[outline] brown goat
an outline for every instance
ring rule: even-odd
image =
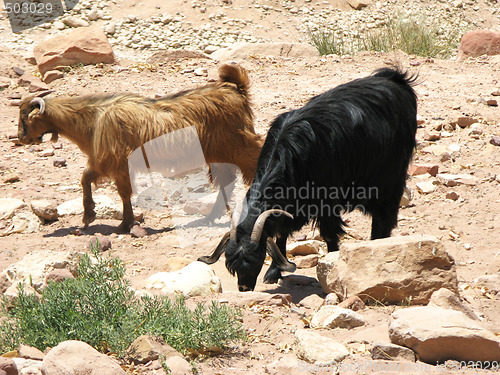
[[[88,164],[82,175],[83,201],[84,209],[83,222],[86,228],[95,219],[94,202],[92,198],[91,183],[108,176],[114,180],[123,203],[123,220],[117,230],[127,233],[134,224],[134,217],[130,199],[132,192],[128,163],[128,159],[133,151],[149,141],[173,131],[192,126],[196,128],[206,162],[235,164],[241,171],[246,184],[252,183],[263,139],[255,133],[248,92],[249,82],[246,71],[238,65],[224,65],[219,68],[219,81],[204,86],[157,99],[152,99],[132,94],[94,95],[70,98],[59,97],[50,99],[28,98],[21,103],[18,129],[19,141],[24,144],[40,143],[44,134],[51,133],[54,141],[60,134],[75,143],[88,157]]]

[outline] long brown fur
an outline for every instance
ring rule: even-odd
[[[94,206],[91,193],[91,183],[102,177],[109,177],[114,180],[124,204],[123,220],[119,227],[120,231],[127,231],[135,224],[130,200],[132,193],[127,160],[133,151],[149,141],[167,133],[195,125],[207,163],[230,163],[239,167],[247,184],[252,182],[263,139],[255,133],[248,89],[249,83],[247,72],[239,65],[224,65],[219,68],[219,81],[205,86],[157,99],[151,99],[133,94],[95,95],[70,98],[57,97],[45,100],[45,111],[41,115],[38,105],[31,102],[32,97],[25,100],[20,105],[19,140],[26,144],[40,142],[44,133],[60,134],[76,144],[88,157],[88,165],[82,176],[84,211],[83,221],[86,226],[95,219]]]

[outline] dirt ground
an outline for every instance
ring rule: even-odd
[[[427,234],[438,237],[456,261],[459,280],[465,302],[480,316],[487,327],[500,334],[500,296],[470,286],[475,277],[500,273],[500,147],[488,143],[493,135],[500,135],[500,109],[486,104],[500,89],[500,58],[490,57],[463,61],[431,59],[397,53],[362,53],[354,57],[288,58],[252,57],[239,62],[248,70],[257,131],[264,135],[273,117],[284,111],[302,106],[310,97],[342,83],[368,75],[376,69],[394,63],[419,74],[420,83],[417,87],[420,125],[417,134],[419,145],[413,161],[418,164],[429,163],[438,165],[440,173],[466,173],[478,178],[476,185],[449,187],[440,184],[434,193],[420,194],[415,187],[420,177],[413,177],[407,182],[413,193],[411,204],[400,210],[398,227],[392,235]],[[218,243],[223,232],[218,228],[207,227],[197,232],[197,245],[182,248],[177,245],[177,234],[170,229],[171,223],[164,212],[143,210],[144,216],[143,226],[149,234],[142,238],[113,234],[118,220],[98,220],[80,235],[73,234],[81,224],[81,216],[65,217],[42,226],[42,232],[31,234],[15,234],[0,238],[0,271],[19,260],[27,253],[51,250],[84,250],[93,235],[106,235],[112,240],[112,248],[107,253],[125,260],[133,287],[140,289],[150,275],[163,270],[168,258],[179,256],[194,260],[211,252]],[[15,145],[9,138],[17,133],[18,107],[9,105],[16,93],[26,95],[26,90],[14,86],[0,92],[0,197],[20,198],[26,202],[44,198],[59,203],[81,197],[80,178],[87,159],[76,146],[65,139],[60,139],[61,148],[56,149],[53,157],[42,157],[41,151],[53,148],[49,141],[35,147]],[[318,283],[299,285],[287,280],[277,285],[262,284],[263,270],[256,291],[285,292],[292,294],[293,308],[246,309],[244,323],[249,330],[251,340],[243,346],[235,347],[233,354],[199,361],[198,368],[201,374],[281,373],[266,366],[275,361],[295,358],[292,349],[293,331],[305,325],[297,309],[310,315],[323,293]],[[71,70],[65,77],[50,84],[56,95],[79,95],[103,92],[133,92],[149,96],[175,92],[205,84],[208,79],[216,77],[217,68],[221,62],[204,59],[172,61],[160,67],[148,68],[129,65],[125,68],[87,66]],[[323,333],[348,345],[355,358],[368,359],[367,347],[375,341],[388,341],[387,323],[394,306],[370,306],[361,313],[368,322],[366,326],[348,330],[333,330]],[[480,122],[483,133],[476,138],[470,136],[468,128],[444,131],[439,141],[425,141],[426,133],[440,125],[446,128],[460,117],[470,117]],[[357,212],[347,216],[350,234],[342,240],[350,242],[369,239],[370,221]],[[226,270],[222,260],[212,266],[226,291],[237,291],[236,280]],[[31,71],[35,69],[14,53],[0,50],[1,70],[19,65]],[[428,152],[428,146],[458,144],[461,150],[449,160],[442,161],[441,156]],[[103,183],[95,194],[106,194],[122,205],[112,183]],[[67,159],[67,167],[59,168],[52,166],[53,158],[59,156]],[[201,67],[208,69],[209,77],[197,76],[191,70]],[[297,274],[315,277],[317,272],[313,269],[297,270]],[[11,184],[2,182],[11,173],[20,178]],[[311,233],[310,225],[293,236],[298,238]],[[446,199],[446,194],[453,191],[459,195],[457,200]],[[0,222],[0,232],[8,226],[8,221]],[[369,373],[374,371],[366,370],[340,373]]]

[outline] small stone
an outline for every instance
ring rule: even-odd
[[[92,11],[88,13],[87,18],[91,21],[95,21],[99,19],[99,14],[97,9],[95,8],[91,10]]]
[[[340,307],[356,311],[365,309],[365,304],[358,296],[354,295],[341,302],[339,305]]]
[[[413,176],[426,174],[427,173],[434,177],[436,176],[439,170],[439,165],[427,164],[411,164],[408,170],[408,173]]]
[[[17,375],[18,373],[17,367],[15,363],[12,359],[4,357],[0,357],[0,374],[4,375]],[[3,370],[3,374],[1,373]]]
[[[46,277],[45,281],[48,283],[49,282],[59,282],[63,281],[67,279],[74,278],[74,276],[68,269],[64,268],[60,269],[55,269],[49,272]]]
[[[20,76],[24,75],[25,71],[25,70],[19,67],[15,66],[16,67],[12,67],[13,71],[19,76]]]
[[[420,193],[425,194],[429,194],[433,192],[437,189],[437,186],[434,181],[424,181],[416,184],[417,189]]]
[[[204,77],[208,76],[208,70],[205,68],[198,68],[194,70],[194,74],[197,76],[204,76]]]
[[[45,199],[40,200],[35,200],[31,202],[31,208],[34,213],[39,217],[45,220],[52,221],[57,220],[58,218],[57,206],[55,203]]]
[[[46,149],[42,151],[41,151],[39,155],[42,157],[47,157],[54,156],[54,149],[52,148],[48,149]]]
[[[325,297],[324,304],[325,305],[338,305],[339,303],[339,298],[337,294],[335,293],[330,293]]]
[[[47,83],[48,84],[58,79],[60,79],[64,77],[64,73],[60,71],[56,70],[52,70],[46,72],[43,77],[43,82]]]
[[[65,28],[65,24],[63,22],[59,21],[55,21],[52,25],[56,30],[63,30]]]
[[[11,183],[18,182],[20,179],[19,175],[15,173],[9,173],[5,175],[3,180],[5,184],[6,183]]]
[[[500,146],[500,136],[495,135],[494,134],[490,140],[490,144],[494,145],[495,146]]]
[[[323,364],[339,363],[349,355],[349,350],[343,345],[330,338],[324,337],[320,333],[307,329],[299,329],[295,331],[295,351],[298,357],[308,362],[318,364],[318,365]]]
[[[459,126],[461,128],[469,127],[471,125],[478,122],[477,119],[469,117],[459,117],[455,122],[455,124]]]
[[[109,238],[102,236],[94,236],[89,242],[88,247],[89,249],[93,247],[98,247],[100,253],[108,250],[111,249],[112,245],[111,241]]]
[[[429,141],[436,141],[440,139],[441,139],[441,133],[436,131],[431,131],[433,130],[424,132],[424,140]]]
[[[305,269],[312,268],[316,266],[320,257],[318,254],[312,254],[308,255],[296,257],[293,260],[296,265],[298,269]]]
[[[112,22],[111,22],[104,29],[107,34],[111,35],[115,34],[116,30],[116,23]]]
[[[452,192],[448,192],[445,197],[447,198],[445,199],[449,199],[454,201],[458,200],[459,196],[459,194],[454,191],[450,191]]]
[[[131,228],[130,232],[131,236],[137,238],[141,238],[147,236],[147,231],[139,225],[135,225]]]
[[[375,343],[371,351],[371,358],[375,360],[394,360],[399,361],[399,360],[415,362],[415,354],[412,350],[405,347],[393,344],[387,343]]]
[[[65,167],[67,162],[65,158],[61,157],[57,157],[53,159],[53,166],[56,167]]]
[[[66,17],[63,21],[66,26],[74,28],[83,27],[88,27],[89,25],[90,24],[86,21],[77,17],[75,17],[69,16],[71,17]]]
[[[412,198],[412,190],[408,187],[406,186],[402,195],[400,203],[400,207],[406,207],[410,205]]]
[[[319,254],[322,243],[321,241],[313,240],[306,240],[304,241],[300,241],[287,245],[287,254],[292,255],[290,256],[304,255]]]
[[[498,101],[495,99],[490,99],[486,101],[486,104],[489,106],[497,107],[498,105]]]
[[[321,307],[319,311],[314,315],[311,321],[311,328],[345,328],[349,329],[361,326],[365,324],[364,318],[359,314],[352,310],[332,305],[326,305]]]
[[[173,356],[164,361],[166,365],[170,370],[171,374],[182,375],[190,375],[192,374],[191,367],[190,363],[187,360],[180,356]]]

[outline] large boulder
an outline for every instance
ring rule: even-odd
[[[178,294],[182,294],[187,297],[198,296],[204,296],[222,292],[221,282],[209,265],[201,262],[195,261],[178,271],[174,272],[159,272],[149,277],[147,281],[146,290],[155,294],[159,293],[165,295]]]
[[[317,268],[317,275],[323,289],[327,293],[335,292],[341,297],[347,297],[357,295],[364,300],[392,303],[409,302],[419,304],[427,304],[433,292],[442,288],[446,288],[456,293],[458,285],[454,260],[444,249],[443,245],[436,237],[423,235],[393,237],[356,243],[341,244],[339,254],[330,253],[319,262]]]
[[[111,357],[100,353],[89,345],[83,342],[77,341],[65,341],[50,350],[43,360],[46,375],[72,375],[76,374],[99,375],[103,374],[110,375],[125,375],[125,372],[116,361]]]
[[[223,61],[230,60],[246,59],[250,56],[254,56],[269,57],[267,56],[296,58],[299,57],[318,57],[319,53],[316,48],[309,44],[305,43],[288,43],[284,42],[270,43],[242,43],[234,43],[231,47],[220,49],[211,54],[212,58]]]
[[[486,30],[474,30],[466,33],[462,38],[459,50],[458,58],[473,57],[477,57],[483,55],[496,55],[500,54],[500,31]]]
[[[81,27],[76,30],[72,30],[61,33],[36,45],[33,51],[40,73],[43,75],[48,71],[60,66],[68,66],[80,63],[82,64],[115,63],[115,56],[105,34],[100,28],[92,27]]]
[[[481,362],[490,361],[500,361],[500,340],[491,332],[483,328],[475,321],[469,318],[463,313],[459,311],[437,307],[419,306],[399,310],[393,313],[389,328],[389,335],[392,342],[398,345],[406,346],[416,352],[422,361],[434,364],[448,360]]]
[[[26,285],[30,285],[39,293],[46,283],[46,278],[49,273],[56,269],[67,269],[72,273],[76,273],[76,268],[79,258],[79,253],[74,252],[41,251],[29,253],[18,262],[10,266],[0,273],[0,280],[3,280],[0,287],[0,292],[4,292],[10,296],[15,296],[17,292],[17,284],[22,282]]]

